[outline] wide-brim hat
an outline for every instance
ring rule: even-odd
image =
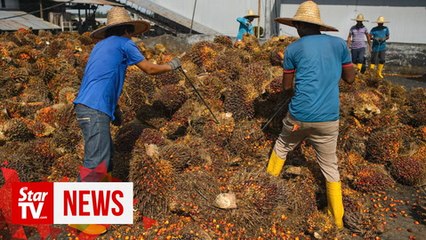
[[[306,1],[301,4],[297,10],[297,11],[293,18],[276,18],[275,21],[279,23],[294,27],[294,22],[302,22],[314,24],[320,26],[320,31],[339,31],[336,28],[325,24],[321,19],[320,15],[320,11],[318,6],[315,2],[311,1]]]
[[[150,23],[148,21],[140,20],[132,20],[128,12],[122,7],[114,7],[108,11],[107,18],[107,22],[106,26],[98,28],[89,35],[93,38],[97,39],[101,39],[105,38],[106,29],[107,30],[113,27],[124,25],[133,25],[135,29],[132,35],[136,35],[148,31],[150,27]]]
[[[365,19],[363,14],[358,14],[356,18],[355,19],[351,19],[355,21],[367,22],[369,21]]]
[[[379,16],[376,21],[373,22],[376,23],[389,23],[389,21],[386,21],[384,17],[383,16]]]
[[[244,16],[244,18],[252,17],[253,18],[259,18],[259,15],[255,14],[255,12],[254,11],[250,9],[250,11],[249,9],[247,15]]]

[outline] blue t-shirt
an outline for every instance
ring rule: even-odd
[[[338,84],[341,78],[342,70],[342,66],[346,65],[351,66],[351,57],[345,41],[342,38],[321,34],[319,35],[313,35],[305,36],[290,45],[286,48],[283,66],[285,72],[295,72],[295,89],[294,94],[289,105],[289,112],[295,119],[305,122],[316,122],[333,121],[339,119],[339,89]]]
[[[91,53],[88,62],[86,66],[84,75],[77,98],[75,99],[74,104],[82,104],[94,109],[101,111],[109,116],[114,120],[114,112],[123,87],[127,67],[138,63],[145,59],[133,41],[128,38],[116,36],[110,36],[96,44]]]
[[[385,26],[376,26],[371,30],[371,34],[373,37],[373,41],[372,50],[375,52],[383,51],[386,50],[386,41],[385,43],[386,37],[390,36],[389,35],[389,29]],[[384,41],[380,43],[377,39],[381,39]]]
[[[237,40],[242,40],[243,36],[244,35],[248,33],[249,34],[254,34],[253,27],[251,23],[247,19],[243,17],[240,17],[236,20],[240,23],[239,30],[237,36]]]

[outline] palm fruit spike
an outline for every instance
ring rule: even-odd
[[[190,56],[192,61],[205,71],[210,72],[214,70],[214,65],[216,56],[218,55],[218,51],[220,48],[217,44],[210,42],[206,41],[202,41],[193,45],[188,56]]]
[[[395,184],[390,177],[386,173],[383,169],[378,166],[365,166],[360,168],[354,178],[353,185],[355,189],[364,192],[380,192],[390,188]]]
[[[193,150],[193,149],[187,147],[187,146],[180,144],[170,144],[163,146],[160,151],[160,155],[162,159],[169,161],[174,168],[177,172],[181,172],[182,171],[191,165],[197,162],[196,160],[198,156],[197,155]]]
[[[390,172],[394,179],[403,184],[412,186],[413,185],[420,185],[426,182],[426,159],[424,158],[426,153],[426,147],[424,146],[419,149],[417,153],[412,156],[401,156],[391,162]]]
[[[233,44],[232,40],[229,36],[219,35],[214,38],[213,42],[216,43],[220,44],[228,48],[232,48]]]
[[[169,115],[170,116],[177,110],[178,110],[187,99],[188,97],[186,93],[184,88],[178,85],[174,84],[170,85],[166,85],[161,88],[158,92],[154,94],[153,99],[154,105],[157,109],[159,108],[163,108]]]
[[[129,180],[134,183],[134,193],[135,197],[138,201],[138,207],[143,215],[154,219],[164,217],[168,210],[169,195],[175,181],[175,173],[169,161],[165,160],[158,160],[152,158],[147,155],[145,149],[138,147],[132,151],[132,158],[130,162],[130,167]]]
[[[248,102],[246,99],[246,92],[244,88],[238,85],[233,85],[231,89],[225,95],[224,108],[226,112],[228,112],[232,113],[235,120],[237,120],[250,119],[254,117],[254,106],[252,102]]]

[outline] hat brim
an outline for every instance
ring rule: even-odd
[[[331,26],[323,24],[321,24],[313,22],[306,21],[296,20],[293,18],[276,18],[275,21],[279,23],[293,27],[295,27],[294,24],[294,22],[304,22],[312,24],[319,25],[320,27],[320,31],[337,31],[339,30]]]
[[[389,23],[389,21],[375,21],[372,23]]]
[[[243,17],[246,18],[251,17],[255,18],[259,18],[259,15],[247,15]]]
[[[133,20],[131,21],[118,23],[116,24],[111,24],[97,29],[93,31],[90,35],[92,38],[97,39],[104,39],[105,37],[106,30],[107,30],[113,27],[125,25],[133,25],[135,29],[132,35],[142,34],[150,29],[150,23],[146,21],[140,20]]]
[[[350,19],[354,21],[368,22],[369,22],[369,20],[365,20],[364,18],[364,20],[356,19]]]

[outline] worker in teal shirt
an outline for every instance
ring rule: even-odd
[[[379,16],[376,22],[377,26],[372,29],[370,33],[370,36],[373,41],[370,69],[374,71],[375,67],[376,69],[376,64],[378,63],[377,67],[377,71],[376,73],[379,78],[383,79],[384,77],[382,73],[384,66],[385,60],[386,46],[386,42],[389,38],[389,30],[385,25],[384,27],[384,23],[388,23],[383,16]]]
[[[249,10],[247,15],[246,16],[237,18],[237,22],[241,23],[240,24],[239,29],[237,36],[237,41],[241,41],[242,40],[244,35],[247,34],[254,34],[252,22],[255,19],[253,18],[258,18],[259,16],[255,14],[253,10]]]
[[[285,162],[288,152],[292,151],[299,143],[305,140],[311,144],[315,150],[317,161],[326,180],[326,192],[328,204],[328,210],[334,218],[335,223],[338,228],[343,228],[343,216],[344,212],[340,177],[336,152],[339,129],[339,82],[341,78],[349,83],[353,83],[355,74],[350,54],[345,41],[340,38],[323,34],[319,31],[337,31],[336,28],[324,24],[320,18],[319,8],[314,1],[306,1],[299,6],[294,18],[277,18],[276,22],[295,27],[301,38],[288,46],[285,51],[283,67],[283,83],[284,97],[288,98],[290,102],[287,116],[283,120],[283,128],[275,144],[268,163],[267,172],[273,176],[279,176]]]

